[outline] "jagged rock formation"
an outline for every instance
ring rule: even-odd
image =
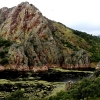
[[[65,62],[62,67],[64,68],[71,69],[75,69],[88,68],[90,65],[90,60],[88,56],[84,50],[81,50],[77,52],[73,52],[69,57],[66,57]]]
[[[55,22],[51,21],[44,17],[40,11],[34,6],[33,5],[28,3],[29,2],[23,2],[17,6],[10,9],[6,8],[2,8],[0,11],[0,25],[1,23],[0,31],[0,35],[5,39],[13,42],[14,43],[10,46],[8,54],[9,60],[9,64],[4,67],[7,69],[16,69],[20,71],[22,70],[25,71],[32,70],[36,72],[39,71],[43,71],[48,70],[49,67],[61,67],[69,69],[88,68],[90,67],[90,60],[88,54],[83,49],[85,48],[85,45],[83,45],[84,48],[78,48],[75,53],[75,50],[69,49],[65,46],[64,48],[64,44],[65,40],[61,40],[59,33],[60,30],[56,27]],[[57,33],[59,37],[58,39],[57,35]],[[87,44],[86,42],[86,46],[87,48]]]
[[[97,70],[100,70],[100,61],[99,61],[96,67]]]

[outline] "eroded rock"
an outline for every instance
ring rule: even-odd
[[[19,71],[27,71],[31,70],[34,72],[38,72],[45,71],[49,70],[47,69],[53,67],[51,68],[62,67],[68,69],[74,69],[85,68],[89,68],[90,66],[90,62],[88,54],[83,50],[79,50],[79,51],[70,53],[63,45],[64,44],[59,43],[59,39],[56,38],[54,34],[55,30],[58,30],[54,27],[53,22],[43,16],[41,12],[33,5],[28,3],[29,2],[22,2],[22,3],[17,6],[16,6],[11,9],[6,8],[2,8],[0,11],[1,14],[0,19],[3,15],[3,22],[1,23],[0,34],[3,38],[13,42],[12,47],[11,45],[8,53],[9,61],[9,66],[6,66],[6,69],[16,69]],[[2,66],[1,69],[3,69]]]

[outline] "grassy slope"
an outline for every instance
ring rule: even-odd
[[[88,54],[89,54],[91,59],[91,63],[92,67],[95,67],[97,63],[94,62],[99,62],[100,60],[100,38],[99,38],[95,36],[90,35],[84,32],[82,32],[75,30],[72,29],[67,27],[64,25],[58,22],[54,22],[53,24],[55,28],[55,30],[56,30],[54,34],[56,39],[57,39],[60,45],[64,44],[63,45],[63,48],[69,52],[70,54],[72,51],[76,51],[82,49],[86,50]]]
[[[82,48],[84,49],[87,48],[88,49],[92,47],[88,44],[88,42],[87,42],[82,37],[79,37],[79,36],[73,33],[73,31],[67,27],[61,24],[58,23],[54,23],[54,25],[57,30],[57,32],[54,34],[60,38],[60,40],[64,41],[65,43],[64,46],[68,48],[73,50],[73,49],[76,49],[77,50],[78,49],[78,50]],[[70,47],[71,45],[72,47]],[[67,42],[69,42],[67,43]],[[68,44],[69,43],[69,44]]]

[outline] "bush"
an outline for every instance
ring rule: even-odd
[[[10,96],[6,97],[6,100],[26,100],[28,99],[24,98],[24,92],[20,90],[16,90],[15,92],[12,92]]]
[[[8,63],[8,59],[7,58],[3,58],[0,62],[0,64],[4,64],[3,65]]]
[[[74,84],[73,85],[70,90],[64,91],[62,91],[58,93],[54,96],[52,96],[48,99],[51,100],[85,100],[83,99],[88,100],[96,100],[96,98],[99,98],[98,100],[100,100],[100,80],[100,76],[92,80],[88,79],[85,78],[78,82]]]

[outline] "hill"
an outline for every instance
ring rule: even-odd
[[[82,49],[84,49],[88,54],[89,56],[90,54],[90,61],[93,62],[98,62],[100,59],[100,38],[96,37],[98,36],[93,36],[89,34],[88,34],[85,32],[83,32],[69,28],[62,24],[63,23],[58,23],[56,22],[54,23],[57,28],[57,32],[58,32],[59,31],[62,36],[63,36],[61,41],[63,41],[63,44],[69,49],[71,50],[69,51],[76,51]],[[59,34],[57,33],[57,37]],[[60,37],[61,39],[61,36]]]
[[[0,10],[0,29],[1,43],[0,52],[1,53],[0,57],[1,70],[4,69],[16,70],[23,71],[28,71],[30,70],[35,72],[40,71],[45,71],[52,67],[54,68],[56,67],[60,67],[68,69],[81,69],[81,70],[85,69],[85,70],[90,68],[91,66],[91,62],[98,62],[100,59],[100,38],[90,35],[86,33],[71,29],[62,24],[61,23],[52,21],[43,16],[41,12],[33,5],[28,3],[29,2],[22,2],[22,3],[10,9],[5,7],[1,9]],[[6,44],[7,43],[10,45],[5,46]],[[4,54],[2,57],[2,52],[4,52]]]

